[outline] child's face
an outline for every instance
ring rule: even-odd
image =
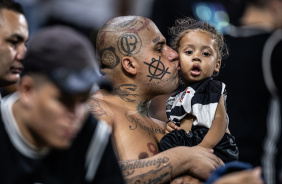
[[[180,40],[180,44],[178,49],[180,60],[181,69],[183,74],[183,79],[185,84],[190,84],[204,79],[208,77],[211,77],[214,71],[218,72],[222,61],[218,59],[218,49],[216,40],[212,38],[210,33],[200,30],[194,30],[185,34],[185,36]]]

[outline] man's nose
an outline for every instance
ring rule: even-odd
[[[79,112],[79,108],[78,105],[72,105],[68,107],[68,112],[70,117],[74,119],[78,116]]]
[[[179,57],[177,52],[172,49],[173,48],[168,47],[169,51],[169,55],[168,58],[170,62],[172,62],[178,60],[178,56]]]
[[[25,54],[27,50],[26,46],[24,43],[22,44],[18,47],[16,58],[16,59],[20,61],[24,59]]]

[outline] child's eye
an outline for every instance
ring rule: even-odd
[[[203,55],[206,56],[210,56],[211,54],[207,52],[204,52]]]
[[[191,54],[194,52],[190,51],[186,51],[185,53],[190,55]]]

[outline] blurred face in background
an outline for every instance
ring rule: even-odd
[[[19,127],[20,127],[23,134],[27,140],[38,148],[68,148],[80,130],[83,124],[87,110],[85,103],[89,96],[89,91],[77,94],[70,94],[62,92],[59,88],[45,77],[40,75],[33,76],[35,77],[25,76],[21,79],[19,86],[21,99],[27,111],[28,115]]]
[[[15,83],[20,80],[20,75],[22,71],[23,67],[21,61],[25,55],[26,49],[26,43],[28,39],[28,27],[27,22],[24,15],[15,12],[7,9],[2,9],[0,12],[0,87],[6,86]]]

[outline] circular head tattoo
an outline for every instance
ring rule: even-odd
[[[103,49],[100,53],[102,64],[104,67],[113,68],[119,64],[120,60],[118,56],[117,56],[115,52],[115,48],[111,47]]]
[[[140,51],[142,44],[141,40],[139,36],[133,33],[124,33],[119,37],[118,44],[118,48],[121,54],[122,54],[126,56],[137,54]]]

